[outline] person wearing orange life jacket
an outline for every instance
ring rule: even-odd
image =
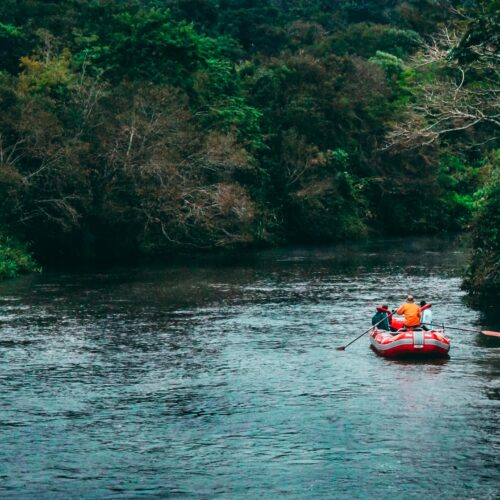
[[[412,295],[408,295],[405,303],[401,306],[399,308],[396,313],[399,315],[404,315],[405,318],[404,323],[404,329],[414,329],[420,327],[421,317],[421,313],[420,309],[418,305],[414,303],[414,298]]]

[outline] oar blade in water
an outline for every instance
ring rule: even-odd
[[[481,333],[484,335],[492,337],[496,337],[500,338],[500,332],[490,331],[482,331]]]

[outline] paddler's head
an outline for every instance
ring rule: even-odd
[[[414,301],[414,297],[412,295],[408,295],[406,300],[407,300],[408,303],[413,303]]]

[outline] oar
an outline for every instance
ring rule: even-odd
[[[456,330],[461,331],[476,333],[479,333],[488,336],[496,337],[500,337],[500,332],[490,331],[486,331],[471,329],[467,329],[442,325],[435,325],[427,323],[421,323],[427,326],[434,326],[443,328]]]
[[[345,346],[337,347],[336,350],[343,351],[350,345],[363,336],[371,330],[390,317],[389,315],[388,318],[385,318],[380,321],[371,327],[366,331],[357,337],[346,345]]]

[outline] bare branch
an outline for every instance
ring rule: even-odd
[[[422,84],[415,88],[415,99],[402,116],[402,120],[392,126],[392,130],[386,136],[387,141],[383,148],[412,149],[431,144],[448,134],[468,130],[473,130],[482,124],[495,128],[500,127],[500,68],[497,62],[498,55],[492,56],[492,48],[485,44],[478,44],[467,48],[482,56],[465,66],[452,58],[453,48],[458,46],[464,34],[445,28],[435,36],[412,61],[413,67],[419,69],[432,64],[436,69],[447,69],[441,75],[438,71],[435,81]],[[472,70],[476,73],[488,75],[479,82],[468,77]],[[450,71],[455,71],[456,77],[449,76]],[[484,144],[485,138],[480,139]]]

